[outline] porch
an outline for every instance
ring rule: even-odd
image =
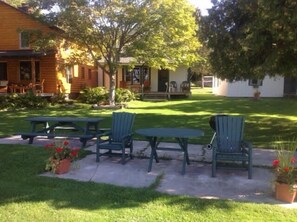
[[[1,93],[25,93],[29,91],[38,94],[46,92],[56,92],[56,76],[54,75],[56,67],[55,62],[55,57],[54,53],[50,52],[47,54],[38,53],[31,50],[8,50],[0,51],[0,79]]]
[[[191,95],[190,84],[188,81],[183,81],[180,86],[181,87],[177,87],[177,83],[174,81],[169,82],[165,82],[164,86],[166,87],[162,88],[165,91],[159,91],[151,90],[151,83],[145,80],[143,84],[134,84],[134,85],[129,82],[120,81],[120,88],[124,88],[132,90],[132,91],[141,95],[141,99],[145,101],[163,101],[173,99],[171,98],[187,97]]]
[[[189,97],[191,94],[191,92],[190,91],[184,92],[158,92],[148,91],[150,92],[145,92],[141,93],[141,97],[143,101],[164,101],[169,100],[175,98],[185,97]]]

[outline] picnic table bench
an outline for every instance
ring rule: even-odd
[[[61,137],[74,138],[79,138],[82,143],[82,147],[85,147],[86,143],[97,135],[101,131],[98,127],[99,122],[100,122],[104,119],[102,118],[77,117],[30,117],[25,120],[30,121],[31,127],[31,132],[19,132],[15,134],[21,136],[23,140],[29,139],[29,144],[32,144],[35,137],[40,136],[45,136],[49,138]]]

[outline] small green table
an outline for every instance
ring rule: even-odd
[[[199,129],[179,128],[146,128],[144,129],[139,129],[135,131],[138,134],[143,136],[147,138],[149,142],[151,147],[151,151],[148,169],[148,172],[150,172],[152,168],[152,163],[154,158],[157,163],[159,162],[157,151],[157,150],[172,151],[176,151],[183,152],[184,154],[182,169],[182,173],[184,176],[185,172],[185,170],[186,162],[189,166],[190,162],[188,154],[188,139],[191,138],[200,137],[204,135],[203,131]],[[178,148],[158,147],[159,144],[158,139],[165,138],[175,138],[179,144],[180,148]]]

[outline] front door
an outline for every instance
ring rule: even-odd
[[[158,92],[166,92],[166,87],[167,89],[166,83],[170,82],[169,81],[169,70],[161,69],[163,70],[158,70]]]
[[[0,80],[7,80],[7,63],[1,62],[0,63]]]
[[[287,95],[296,95],[297,93],[297,78],[295,77],[284,77],[284,94]]]

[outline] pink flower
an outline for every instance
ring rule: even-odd
[[[272,164],[273,164],[274,167],[277,167],[279,165],[280,161],[277,159],[275,160],[274,160]]]
[[[282,169],[286,172],[289,172],[289,167],[285,167]]]
[[[63,143],[64,147],[65,146],[69,145],[69,142],[65,140]]]
[[[292,157],[290,161],[292,164],[296,163],[297,161],[295,157]]]
[[[60,153],[61,152],[63,151],[63,148],[59,147],[57,149],[56,147],[56,152]]]
[[[70,151],[70,156],[75,157],[79,156],[78,155],[78,151],[72,151],[71,153]]]

